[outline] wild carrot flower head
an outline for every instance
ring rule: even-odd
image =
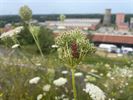
[[[18,48],[20,45],[18,44],[16,44],[12,46],[12,49]]]
[[[67,83],[67,79],[62,77],[59,78],[53,81],[53,84],[56,86],[62,86]]]
[[[35,77],[29,80],[30,85],[31,84],[37,84],[39,82],[40,78],[41,77]]]
[[[62,33],[55,39],[56,45],[58,45],[58,51],[57,49],[59,57],[62,61],[63,61],[68,65],[72,67],[73,67],[80,63],[87,54],[90,54],[94,52],[95,50],[93,46],[82,32],[83,31],[81,31],[77,29],[71,31],[69,31]]]
[[[18,34],[24,29],[23,26],[18,26],[20,27],[16,27],[16,28],[2,34],[0,37],[2,40],[2,38],[11,37]]]

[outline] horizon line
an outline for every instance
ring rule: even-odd
[[[65,15],[90,15],[88,14],[92,15],[95,14],[104,15],[104,13],[63,13]],[[43,13],[39,14],[32,14],[35,15],[61,15],[62,13],[49,13],[41,14]],[[19,14],[0,14],[0,16],[4,16],[13,15],[17,16],[18,15],[19,17]],[[111,15],[114,15],[120,13],[124,13],[126,15],[130,14],[133,15],[133,13],[129,13],[119,12],[117,13],[111,13]]]

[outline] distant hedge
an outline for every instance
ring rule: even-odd
[[[5,24],[10,23],[15,24],[13,23],[20,22],[21,21],[19,16],[17,15],[2,15],[4,16],[0,16],[0,27],[4,27]],[[66,18],[99,18],[103,19],[103,14],[67,14],[66,16],[65,14]],[[47,20],[59,20],[59,18],[60,14],[52,14],[48,15],[33,15],[33,19],[37,19],[38,21],[43,22]],[[129,22],[131,17],[133,17],[133,14],[126,14],[125,22]],[[112,14],[112,23],[115,23],[115,14]]]

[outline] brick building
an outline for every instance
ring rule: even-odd
[[[118,30],[128,30],[129,28],[129,27],[128,23],[125,23],[125,14],[123,13],[119,13],[117,14],[116,15],[116,25]]]

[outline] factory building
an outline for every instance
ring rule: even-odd
[[[123,13],[117,13],[116,16],[116,25],[121,24],[125,22],[125,14]]]
[[[133,30],[133,17],[131,18],[130,19],[130,29]]]
[[[96,30],[96,29],[99,24],[101,20],[99,19],[92,19],[88,18],[84,19],[86,18],[82,18],[80,19],[65,19],[63,22],[59,21],[46,21],[45,23],[48,28],[55,30],[57,29],[58,30],[64,30],[78,28],[82,30],[88,30],[88,29],[92,30]]]
[[[111,9],[107,9],[106,8],[105,13],[103,20],[103,25],[108,26],[111,24]]]
[[[119,13],[117,14],[116,15],[116,25],[118,30],[128,30],[129,28],[129,27],[128,23],[125,23],[125,14],[123,13]]]

